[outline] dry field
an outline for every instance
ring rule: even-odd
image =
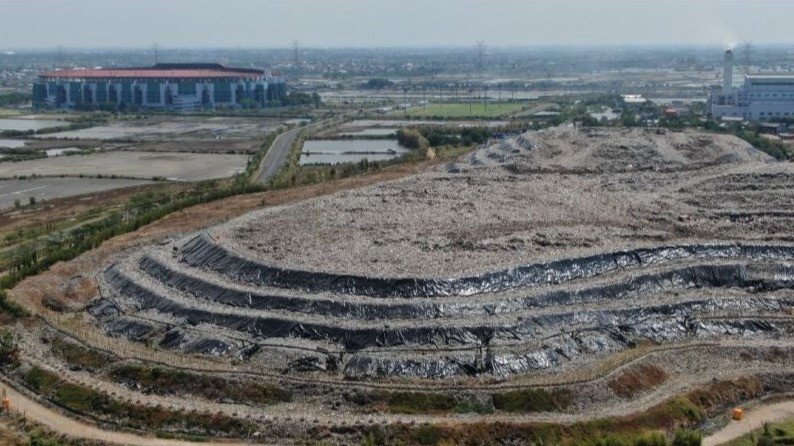
[[[0,177],[7,178],[36,175],[47,176],[94,176],[98,175],[143,178],[161,177],[181,181],[197,181],[218,178],[229,177],[244,170],[249,156],[243,155],[141,152],[127,151],[112,151],[87,155],[62,156],[11,163],[0,163]]]

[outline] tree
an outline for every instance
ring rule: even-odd
[[[634,127],[636,124],[636,115],[633,111],[628,109],[624,109],[623,113],[621,115],[621,124],[625,127]]]
[[[397,142],[404,147],[411,149],[426,149],[429,145],[429,141],[416,129],[400,129],[397,133]]]
[[[393,86],[394,84],[393,82],[387,79],[383,78],[372,78],[362,85],[362,88],[369,89],[383,89],[388,88]]]

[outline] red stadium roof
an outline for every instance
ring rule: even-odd
[[[70,70],[60,70],[47,72],[40,75],[41,78],[243,78],[260,77],[264,75],[264,72],[242,71],[235,71],[231,69],[220,70],[218,69],[74,69]]]

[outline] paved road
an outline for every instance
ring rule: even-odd
[[[25,415],[25,417],[45,426],[55,432],[73,438],[88,439],[106,444],[123,445],[159,446],[196,446],[194,442],[147,437],[123,432],[104,430],[83,422],[65,416],[26,397],[9,386],[3,385],[12,404],[12,411]],[[207,442],[197,443],[204,446],[247,446],[251,443],[236,441],[222,441],[220,442]]]
[[[264,164],[257,179],[258,183],[263,184],[272,178],[283,167],[287,160],[290,148],[303,127],[297,127],[280,134],[273,143],[265,156],[263,163]]]
[[[752,409],[746,412],[742,421],[731,421],[727,426],[704,439],[703,446],[715,446],[723,444],[742,436],[748,433],[752,430],[762,427],[765,422],[774,422],[786,419],[794,418],[794,401],[790,400],[777,403],[762,405]]]

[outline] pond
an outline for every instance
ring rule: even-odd
[[[409,149],[399,146],[396,140],[308,140],[304,144],[300,160],[300,165],[321,164],[333,164],[358,162],[365,158],[371,161],[379,161],[392,159],[410,151]]]
[[[4,139],[0,139],[0,147],[7,148],[17,148],[24,147],[26,141],[22,140]]]
[[[81,150],[75,147],[68,147],[66,148],[57,148],[49,149],[45,150],[46,155],[49,157],[59,156],[72,153],[80,152]]]
[[[369,128],[356,131],[352,131],[340,133],[341,136],[385,136],[396,135],[397,129],[395,128]]]
[[[68,123],[55,120],[31,119],[0,119],[0,131],[9,130],[19,131],[38,130],[54,127],[65,125],[69,124]]]

